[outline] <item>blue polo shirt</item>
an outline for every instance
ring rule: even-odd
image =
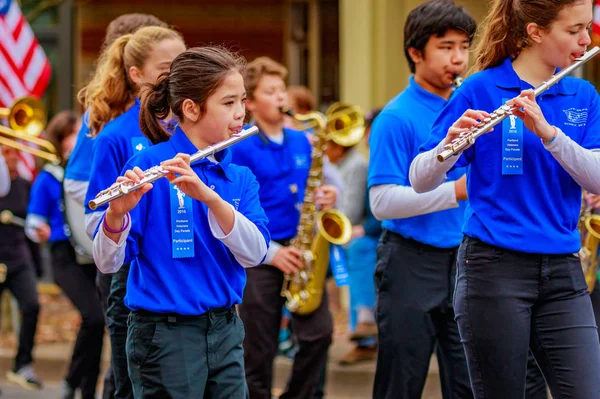
[[[423,89],[415,82],[414,77],[410,77],[409,84],[405,90],[389,102],[373,123],[370,135],[370,161],[368,173],[368,186],[391,184],[405,186],[410,186],[409,175],[410,164],[419,152],[419,146],[427,140],[432,125],[447,101],[440,97]],[[405,237],[439,248],[450,248],[458,246],[462,239],[461,227],[463,223],[466,201],[459,201],[459,207],[433,213],[400,219],[383,220],[382,227]],[[459,179],[466,171],[459,168],[449,174],[449,181]]]
[[[89,134],[89,111],[87,111],[83,116],[80,130],[78,134],[75,147],[69,157],[65,172],[65,178],[68,179],[80,181],[89,181],[93,151],[93,139]]]
[[[171,194],[173,187],[165,177],[155,182],[152,190],[142,197],[137,207],[131,211],[132,227],[127,241],[128,253],[133,256],[126,291],[125,303],[131,310],[144,310],[160,313],[175,313],[185,315],[200,315],[212,308],[232,306],[241,303],[246,280],[245,270],[235,259],[227,247],[212,235],[208,221],[208,209],[201,201],[192,200],[194,257],[173,259],[172,255]],[[259,202],[258,184],[252,173],[246,168],[231,164],[231,155],[228,149],[217,154],[218,165],[206,159],[195,163],[192,168],[206,185],[212,188],[224,199],[255,224],[263,234],[267,244],[270,239],[267,227],[267,218]],[[155,145],[135,155],[123,168],[123,172],[136,166],[145,170],[180,153],[192,154],[198,150],[178,127],[171,139],[167,142]]]
[[[134,154],[150,146],[150,141],[142,134],[139,124],[140,101],[136,99],[134,105],[125,112],[105,125],[101,132],[93,141],[94,145],[90,178],[85,200],[85,213],[102,212],[109,206],[105,205],[92,211],[87,205],[98,193],[112,185],[120,175],[124,165]]]
[[[469,200],[463,231],[466,235],[499,247],[529,253],[552,254],[576,253],[581,247],[577,228],[581,203],[581,188],[544,147],[539,138],[523,125],[522,162],[522,175],[502,174],[503,154],[503,125],[499,123],[493,131],[478,138],[474,145],[463,153],[454,167],[469,166],[467,176]],[[567,76],[536,99],[548,123],[559,128],[573,140],[585,148],[592,149],[600,148],[600,119],[599,96],[594,87],[587,81]],[[520,79],[513,69],[511,59],[506,59],[501,65],[477,73],[465,80],[435,123],[428,141],[420,148],[424,152],[435,147],[445,136],[449,127],[468,109],[482,110],[492,112],[503,104],[503,100],[518,96],[522,91],[533,87]]]
[[[45,219],[51,230],[51,234],[48,241],[51,243],[63,240],[68,240],[70,232],[63,215],[64,206],[62,201],[63,197],[62,187],[62,183],[46,170],[42,170],[37,177],[31,188],[29,202],[27,210],[28,214],[35,215]]]
[[[247,166],[254,174],[260,185],[259,193],[260,201],[269,219],[268,228],[273,240],[287,240],[296,236],[300,214],[299,207],[303,202],[305,185],[310,167],[312,147],[305,134],[295,130],[283,128],[284,141],[280,144],[270,141],[263,131],[231,147],[233,162],[239,165]]]

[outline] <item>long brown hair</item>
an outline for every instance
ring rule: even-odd
[[[123,14],[111,21],[107,27],[104,41],[102,47],[104,49],[109,46],[120,37],[126,34],[133,34],[142,27],[151,26],[157,26],[165,28],[169,28],[168,24],[162,21],[153,15],[138,13],[133,13],[129,14]]]
[[[126,34],[115,40],[104,52],[101,57],[94,76],[88,85],[81,90],[78,95],[79,101],[89,110],[88,121],[90,134],[95,137],[108,122],[125,112],[136,96],[138,89],[129,77],[129,68],[133,66],[141,69],[148,58],[155,44],[165,40],[180,40],[183,44],[183,39],[179,33],[167,28],[156,26],[142,27],[133,34]]]
[[[577,2],[579,0],[494,0],[489,12],[479,28],[481,34],[476,50],[476,61],[475,70],[480,71],[499,65],[506,57],[516,57],[521,50],[529,46],[528,37],[526,30],[527,24],[536,23],[540,28],[545,30],[549,29],[563,8]]]
[[[177,56],[173,61],[169,72],[161,74],[156,84],[150,89],[145,91],[142,96],[142,103],[140,111],[140,128],[152,144],[167,141],[171,136],[158,121],[168,117],[170,110],[180,121],[184,120],[182,105],[185,99],[189,99],[198,104],[203,115],[206,110],[206,103],[208,99],[218,88],[229,74],[233,72],[243,73],[245,61],[242,57],[222,47],[198,47],[191,48]]]

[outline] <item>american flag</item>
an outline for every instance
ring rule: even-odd
[[[41,97],[48,85],[51,75],[51,66],[41,46],[35,37],[31,28],[22,14],[15,0],[0,0],[0,107],[10,107],[15,99],[25,96]],[[21,159],[20,172],[23,177],[31,179],[35,168],[34,158],[28,154],[21,153]]]
[[[600,42],[600,0],[596,0],[595,2],[593,14],[592,32],[592,36],[593,38],[596,42]]]

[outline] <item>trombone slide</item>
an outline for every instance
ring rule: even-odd
[[[25,228],[25,219],[22,218],[14,215],[11,211],[7,210],[4,210],[0,212],[0,223],[7,225],[10,224],[14,225]]]

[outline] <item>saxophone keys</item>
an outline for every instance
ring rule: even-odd
[[[306,302],[309,298],[310,296],[307,290],[304,289],[299,292],[299,295],[302,302]]]

